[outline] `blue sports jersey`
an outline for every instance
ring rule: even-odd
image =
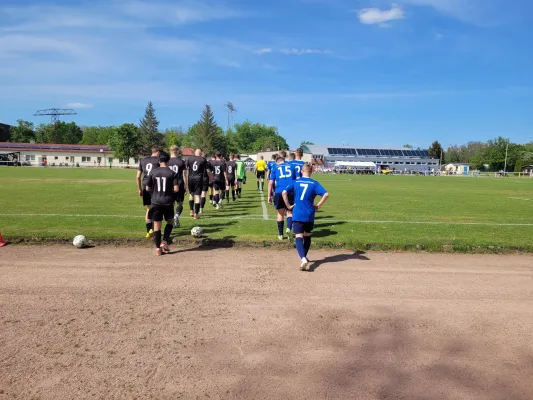
[[[280,195],[288,185],[293,182],[291,166],[287,163],[283,163],[275,166],[272,171],[269,178],[270,181],[275,181],[275,193]]]
[[[273,169],[276,165],[276,161],[272,160],[267,163],[267,169],[270,171],[274,170]]]
[[[293,221],[302,222],[314,222],[315,213],[314,200],[317,195],[324,196],[327,192],[323,186],[318,182],[308,177],[303,177],[298,180],[290,183],[285,190],[294,193],[294,207],[292,211],[293,215]]]
[[[303,166],[306,162],[302,160],[294,160],[290,162],[293,178],[295,180],[300,179],[302,176],[301,171]]]

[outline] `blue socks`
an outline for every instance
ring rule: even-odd
[[[296,244],[296,249],[300,258],[301,259],[305,257],[306,255],[305,249],[304,246],[304,238],[297,237],[295,242]]]
[[[305,256],[307,256],[308,253],[311,245],[311,236],[304,236],[303,240],[303,244],[305,252]]]
[[[279,236],[282,236],[283,234],[284,223],[283,221],[279,221],[277,222],[278,228],[278,232]]]
[[[292,231],[293,221],[292,217],[287,217],[287,227],[290,231],[291,229]]]

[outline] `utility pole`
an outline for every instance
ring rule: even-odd
[[[507,143],[506,148],[505,158],[504,169],[504,177],[506,174],[507,159],[508,155],[508,149],[509,143]]]

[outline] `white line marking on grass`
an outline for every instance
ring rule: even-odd
[[[520,200],[529,201],[533,200],[533,199],[529,198],[517,197],[508,197],[509,199],[513,199]]]
[[[269,220],[269,218],[266,205],[264,194],[263,192],[260,193],[261,197],[261,201],[263,217],[264,220]]]
[[[324,218],[319,218],[314,222],[324,224],[341,222],[365,224],[388,224],[421,225],[452,225],[475,226],[494,226],[511,227],[516,226],[533,227],[533,223],[505,223],[483,222],[438,221],[409,221],[387,220],[340,220]],[[130,219],[142,218],[144,215],[117,215],[77,214],[44,214],[30,213],[26,214],[14,213],[9,214],[0,212],[0,216],[21,217],[59,217],[90,218],[117,218]],[[265,220],[264,216],[256,215],[247,215],[231,217],[202,215],[201,219],[242,220]]]

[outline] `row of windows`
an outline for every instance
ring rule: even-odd
[[[370,149],[348,148],[328,148],[328,153],[333,156],[337,155],[352,156],[378,156],[401,157],[430,157],[428,150],[390,150]]]
[[[376,164],[381,165],[379,164],[386,165],[425,165],[434,166],[438,165],[438,163],[426,162],[413,162],[415,161],[409,162],[411,161],[403,162],[396,161],[394,162],[387,162],[389,163],[382,161],[372,161]]]

